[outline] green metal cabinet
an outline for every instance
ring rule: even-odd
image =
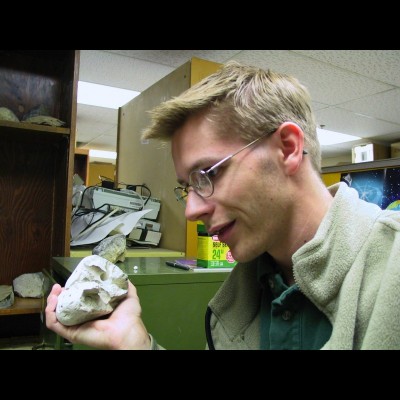
[[[142,308],[142,318],[148,330],[154,337],[160,345],[167,349],[200,349],[205,349],[206,343],[204,322],[207,304],[216,292],[228,275],[230,271],[214,271],[210,270],[199,272],[180,270],[166,265],[165,261],[174,261],[174,258],[152,257],[128,257],[125,261],[117,265],[128,274],[130,281],[136,286]],[[53,257],[52,262],[52,272],[57,281],[63,284],[82,259],[75,257]]]

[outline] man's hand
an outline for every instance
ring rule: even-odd
[[[149,336],[141,318],[141,308],[136,289],[130,281],[128,283],[128,295],[106,319],[100,319],[73,326],[66,326],[62,324],[57,320],[55,312],[59,295],[63,290],[60,285],[55,284],[47,299],[46,314],[46,326],[72,343],[78,343],[99,349],[150,349],[151,343]]]

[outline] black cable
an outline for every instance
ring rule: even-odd
[[[144,201],[144,206],[146,205],[149,200],[151,196],[151,191],[149,187],[145,184],[141,184],[143,185],[136,185],[136,189],[138,187],[142,188],[141,189],[140,195],[146,197],[147,197],[145,203]],[[143,195],[143,188],[144,188],[148,191],[148,195]]]

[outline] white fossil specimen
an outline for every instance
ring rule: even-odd
[[[128,277],[120,268],[104,258],[97,255],[91,255],[83,259],[75,269],[67,281],[64,289],[59,296],[56,311],[57,319],[62,323],[69,326],[79,324],[99,317],[111,313],[123,298],[126,297],[128,289]]]

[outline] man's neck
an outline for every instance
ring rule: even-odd
[[[292,257],[295,252],[307,243],[313,239],[322,221],[333,201],[333,197],[322,182],[318,180],[313,182],[309,185],[308,189],[299,194],[300,198],[292,217],[291,226],[293,227],[287,234],[284,244],[284,251],[281,253],[271,254],[280,270],[281,270],[287,284],[292,286],[295,282],[294,279]]]

